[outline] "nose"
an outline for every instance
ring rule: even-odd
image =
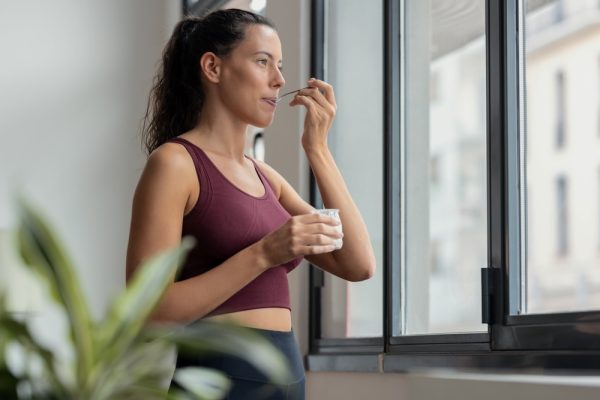
[[[283,76],[282,71],[277,67],[275,67],[275,74],[273,78],[273,86],[280,88],[284,86],[285,84],[285,80]]]

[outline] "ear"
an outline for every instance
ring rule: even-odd
[[[216,83],[220,82],[221,66],[221,59],[212,52],[205,52],[202,56],[199,62],[199,66],[201,71],[204,76],[209,82]]]

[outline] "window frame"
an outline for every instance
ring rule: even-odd
[[[201,16],[208,12],[216,10],[220,8],[228,2],[228,0],[181,0],[183,16],[190,15]]]
[[[565,116],[566,94],[566,75],[564,70],[560,69],[555,74],[555,90],[556,94],[555,103],[555,145],[557,152],[566,147],[566,120]]]
[[[309,351],[305,361],[309,371],[399,372],[431,367],[463,369],[517,369],[523,372],[557,371],[562,370],[600,373],[600,311],[519,315],[522,292],[518,289],[522,251],[527,251],[521,239],[521,223],[519,183],[523,178],[519,165],[521,154],[519,138],[520,119],[518,13],[519,0],[486,0],[486,63],[488,251],[488,265],[482,268],[482,321],[488,324],[488,331],[460,334],[436,334],[393,337],[393,327],[400,324],[397,298],[401,296],[400,274],[402,222],[400,203],[403,186],[401,171],[403,139],[399,133],[403,122],[401,93],[402,75],[403,0],[382,0],[384,5],[383,21],[384,57],[384,182],[384,217],[383,338],[321,338],[321,304],[320,291],[324,283],[324,272],[313,265],[309,266]],[[320,78],[324,77],[325,15],[325,0],[311,0],[311,75]],[[322,204],[313,174],[310,170],[310,202],[317,208]]]

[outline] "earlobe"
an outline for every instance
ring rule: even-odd
[[[205,77],[209,81],[213,83],[219,83],[220,79],[221,66],[220,65],[220,60],[213,52],[208,52],[203,54],[200,60],[199,65],[202,72]]]

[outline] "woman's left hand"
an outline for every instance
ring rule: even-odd
[[[300,90],[289,104],[291,106],[300,105],[304,105],[307,110],[304,123],[304,132],[302,138],[302,144],[305,151],[322,149],[327,147],[327,135],[335,116],[337,107],[333,88],[329,83],[316,79],[312,78],[308,80],[308,88]]]

